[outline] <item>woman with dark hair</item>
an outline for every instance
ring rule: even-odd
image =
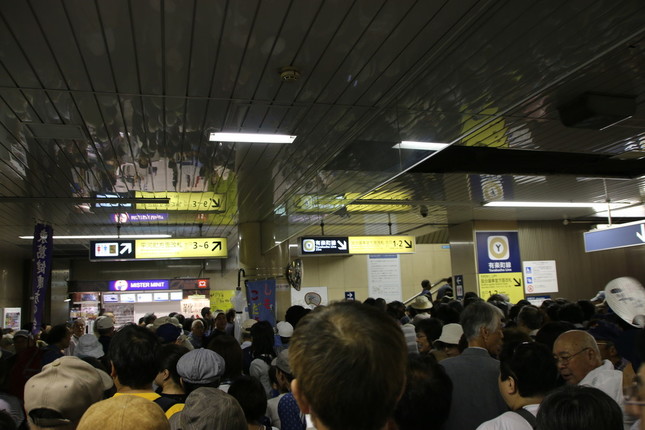
[[[623,417],[622,412],[615,400],[597,388],[575,385],[566,385],[545,397],[537,414],[537,427],[541,430],[623,430]]]
[[[250,332],[252,337],[251,354],[252,359],[249,370],[249,375],[258,378],[264,387],[267,398],[271,396],[272,389],[269,375],[269,371],[273,358],[275,358],[274,346],[274,331],[272,326],[266,321],[260,321],[252,326]]]
[[[208,348],[221,356],[225,362],[225,368],[224,372],[221,376],[221,380],[219,388],[227,393],[230,384],[242,375],[242,350],[240,345],[234,337],[227,335],[220,335],[212,339],[208,346]]]
[[[419,321],[415,327],[417,346],[420,355],[428,355],[433,347],[433,342],[441,336],[443,323],[438,318],[427,318]]]
[[[269,430],[272,428],[262,423],[266,420],[265,413],[267,406],[267,399],[262,384],[255,377],[243,376],[233,382],[229,390],[229,394],[237,400],[244,412],[247,424],[249,430]]]

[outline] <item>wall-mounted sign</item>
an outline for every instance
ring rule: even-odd
[[[151,239],[95,241],[90,241],[90,261],[117,261],[163,259],[200,258],[224,258],[228,256],[226,238],[195,238],[187,239]]]
[[[117,280],[115,281],[109,281],[109,287],[110,291],[133,291],[156,290],[169,290],[169,280]]]
[[[415,253],[415,236],[354,236],[342,237],[320,236],[317,237],[304,237],[300,238],[301,251],[303,255],[355,254],[390,254]]]
[[[144,203],[140,204],[136,204],[136,209],[140,210],[163,211],[188,211],[211,212],[225,212],[226,208],[225,203],[225,195],[212,192],[153,192],[135,191],[135,197],[140,198],[168,198],[170,203],[164,204]]]
[[[537,294],[558,292],[558,288],[556,264],[555,260],[548,260],[544,261],[527,261],[523,262],[523,270],[525,289],[525,293],[530,294]]]
[[[103,202],[99,202],[95,203],[94,208],[129,208],[133,207],[131,203],[118,203],[116,200],[115,203]],[[100,199],[117,199],[132,198],[128,193],[107,193],[103,194],[99,193],[95,193],[95,198]]]
[[[114,213],[112,216],[112,220],[116,223],[124,224],[134,222],[145,222],[164,221],[168,220],[168,213],[161,213],[139,214],[140,213],[133,214],[127,213],[123,213]]]
[[[478,278],[479,282],[479,296],[485,299],[494,294],[506,294],[512,303],[516,303],[524,297],[522,270],[520,257],[518,231],[503,231],[501,232],[476,232]]]
[[[641,245],[645,244],[645,220],[638,223],[609,228],[601,230],[596,230],[584,233],[585,252],[590,252]]]

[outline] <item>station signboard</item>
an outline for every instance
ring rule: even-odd
[[[90,242],[90,261],[120,261],[166,259],[177,259],[224,258],[228,257],[227,238],[171,238],[167,239],[110,240]]]
[[[374,254],[390,254],[415,253],[415,236],[346,236],[342,237],[336,236],[314,236],[312,237],[301,237],[300,240],[301,251],[302,255],[331,255]]]
[[[600,230],[596,230],[584,233],[584,243],[586,252],[591,252],[612,249],[635,246],[641,245],[645,244],[645,221],[639,221],[641,222],[609,228]]]

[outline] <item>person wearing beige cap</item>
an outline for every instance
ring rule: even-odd
[[[416,323],[422,319],[430,318],[429,312],[432,307],[432,304],[428,298],[424,295],[420,295],[415,298],[412,302],[409,307],[410,311],[410,316],[413,317],[412,323],[416,325]]]
[[[442,329],[441,336],[433,342],[434,349],[430,352],[434,355],[438,362],[450,357],[454,357],[460,354],[459,344],[463,334],[463,330],[461,325],[456,323],[451,323],[443,326]]]
[[[113,386],[112,378],[103,371],[99,370],[77,357],[64,356],[45,366],[40,373],[30,378],[25,386],[25,407],[31,430],[49,427],[55,427],[59,430],[74,429],[87,409],[93,404],[103,399],[104,392]]]
[[[77,430],[93,430],[97,429],[106,430],[120,430],[125,429],[148,430],[169,430],[170,426],[169,422],[160,406],[141,397],[130,395],[123,395],[98,402],[88,409],[80,421]]]

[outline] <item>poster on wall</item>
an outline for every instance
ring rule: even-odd
[[[274,327],[276,323],[275,313],[276,293],[276,279],[266,279],[268,280],[248,281],[246,291],[248,303],[249,317],[261,321],[268,321]]]
[[[2,312],[3,320],[2,319],[3,328],[10,328],[16,331],[20,330],[21,324],[21,308],[17,307],[12,307],[8,308],[4,308]]]
[[[402,300],[401,272],[400,267],[400,259],[398,254],[379,254],[375,255],[368,255],[368,291],[369,297],[375,298],[383,298],[387,302]]]
[[[298,305],[302,306],[308,309],[313,309],[321,305],[325,306],[328,305],[328,294],[327,287],[302,287],[300,291],[291,288],[291,306]]]
[[[115,317],[115,327],[118,328],[126,324],[134,322],[134,304],[110,303],[105,303],[104,306],[106,312],[112,312]]]
[[[202,295],[194,295],[189,297],[189,298],[181,301],[181,313],[187,318],[191,317],[193,318],[197,317],[201,318],[201,309],[205,307],[210,307],[210,299]]]
[[[552,260],[547,260],[545,261],[527,261],[523,262],[523,269],[525,288],[525,293],[530,294],[537,294],[558,292],[557,272],[556,267],[556,261]]]
[[[210,290],[210,303],[211,309],[216,310],[222,310],[225,312],[234,307],[231,300],[235,295],[235,290]]]
[[[476,232],[477,256],[477,268],[479,288],[479,295],[485,300],[493,294],[506,294],[513,304],[524,298],[523,279],[520,255],[518,231],[498,231],[496,232]]]

